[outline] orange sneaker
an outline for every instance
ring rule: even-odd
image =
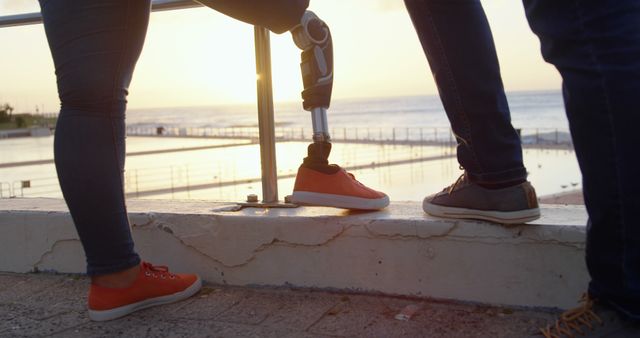
[[[301,166],[298,171],[292,196],[292,202],[298,204],[335,207],[349,209],[374,210],[385,208],[389,203],[389,199],[387,195],[369,188],[357,181],[353,175],[341,168],[336,172],[332,174],[327,174]]]
[[[137,278],[131,286],[126,288],[107,288],[91,284],[88,301],[90,319],[96,321],[105,321],[115,319],[145,308],[174,302],[188,298],[200,290],[201,286],[201,280],[197,275],[189,274],[171,274],[166,266],[155,266],[143,261],[140,266],[140,272]]]

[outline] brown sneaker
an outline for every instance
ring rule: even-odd
[[[436,194],[426,197],[423,202],[423,210],[430,215],[449,218],[480,219],[505,224],[515,224],[528,222],[540,218],[540,213],[536,193],[529,181],[510,187],[498,189],[488,189],[469,181],[465,172],[453,185]]]
[[[607,337],[625,338],[640,337],[640,326],[639,324],[624,320],[615,312],[607,307],[603,306],[599,304],[587,294],[584,294],[581,300],[582,304],[561,314],[554,324],[540,329],[541,334],[547,338],[568,338],[577,337],[584,338]]]

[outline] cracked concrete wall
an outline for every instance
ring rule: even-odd
[[[435,219],[424,215],[418,203],[399,203],[382,212],[356,213],[331,208],[253,209],[233,211],[234,206],[203,202],[131,201],[129,205],[131,222],[137,249],[145,260],[166,265],[177,271],[195,271],[209,282],[237,285],[288,285],[301,287],[328,288],[526,306],[570,307],[586,287],[588,277],[584,262],[585,210],[578,207],[550,207],[543,210],[544,217],[533,224],[507,227],[482,222]],[[0,271],[26,272],[36,270],[50,270],[62,272],[84,272],[84,254],[63,201],[44,199],[9,200],[0,207]]]

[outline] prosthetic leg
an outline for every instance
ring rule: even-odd
[[[302,166],[328,174],[336,173],[340,168],[336,166],[330,166],[328,162],[331,147],[327,116],[327,110],[330,105],[333,81],[333,50],[331,34],[328,26],[311,11],[305,11],[299,24],[294,27],[291,31],[294,42],[298,48],[302,49],[300,66],[304,89],[301,94],[303,101],[303,108],[311,113],[313,132],[313,143],[308,146],[308,155],[303,162]]]
[[[313,132],[313,143],[308,146],[308,153],[298,171],[291,201],[300,204],[330,206],[342,208],[371,210],[385,208],[390,201],[385,194],[369,188],[355,180],[354,176],[338,166],[328,162],[331,146],[327,118],[327,110],[330,105],[333,81],[333,48],[331,34],[328,26],[311,11],[306,10],[310,0],[196,0],[204,5],[237,19],[251,24],[263,26],[276,33],[290,31],[294,42],[302,51],[300,65],[304,88],[302,92],[303,108],[311,113]]]
[[[385,194],[369,188],[357,181],[354,176],[338,166],[329,164],[328,159],[331,149],[327,115],[327,110],[330,105],[333,81],[333,52],[332,39],[329,27],[312,12],[307,10],[302,16],[299,24],[294,27],[291,31],[294,42],[302,51],[300,65],[304,88],[302,92],[303,108],[311,113],[313,132],[313,143],[308,146],[308,153],[298,171],[292,197],[292,201],[299,204],[329,206],[351,209],[362,209],[369,210],[382,209],[388,205],[389,199]]]

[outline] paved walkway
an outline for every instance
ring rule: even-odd
[[[523,337],[535,335],[538,327],[552,320],[554,314],[542,311],[523,310],[379,296],[348,294],[319,291],[257,288],[242,288],[207,284],[199,294],[183,302],[144,310],[124,318],[108,322],[91,322],[86,315],[85,307],[88,278],[78,276],[43,274],[18,274],[0,273],[0,337],[33,336],[76,337],[341,337]],[[420,309],[407,321],[394,319],[407,305],[417,305]]]

